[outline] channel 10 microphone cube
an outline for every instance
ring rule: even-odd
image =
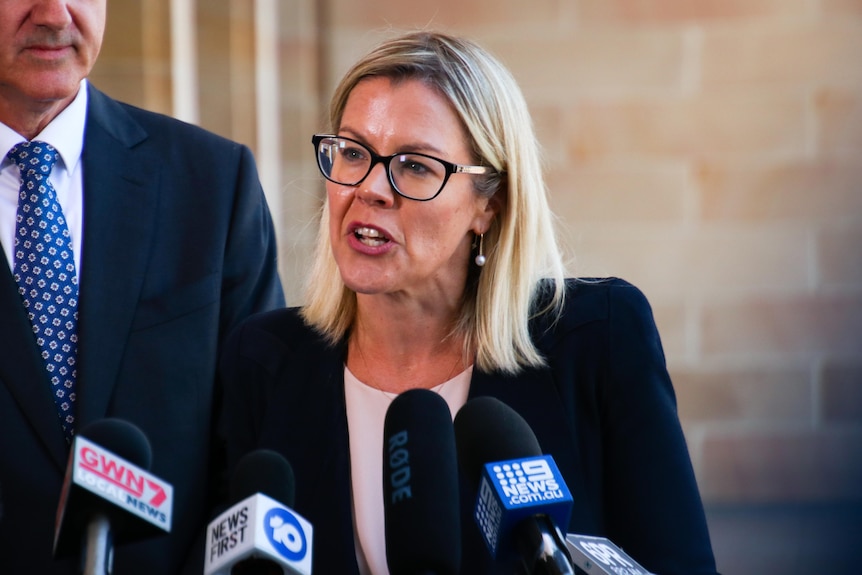
[[[307,520],[276,500],[262,493],[256,493],[228,509],[210,523],[207,536],[205,564],[205,575],[229,575],[236,564],[251,558],[262,559],[282,567],[287,574],[310,575],[312,567],[312,526]]]

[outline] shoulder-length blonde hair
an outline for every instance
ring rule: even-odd
[[[538,146],[528,108],[518,85],[507,69],[484,49],[467,40],[440,33],[422,31],[409,33],[384,42],[353,65],[338,85],[330,102],[329,119],[334,134],[338,131],[349,94],[358,83],[368,77],[387,77],[397,81],[417,78],[435,89],[448,100],[465,127],[478,164],[492,166],[497,173],[487,178],[474,178],[477,194],[498,195],[500,209],[484,238],[487,261],[481,270],[472,264],[455,333],[464,336],[465,350],[476,349],[476,365],[480,370],[516,373],[526,366],[544,366],[544,360],[530,338],[529,319],[537,313],[560,310],[564,292],[564,268],[554,229],[554,217],[549,208]],[[334,343],[345,337],[355,322],[356,294],[344,286],[330,248],[328,204],[323,205],[316,252],[306,286],[303,318]]]

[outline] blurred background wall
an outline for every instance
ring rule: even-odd
[[[491,50],[514,72],[529,102],[546,156],[549,186],[574,275],[616,275],[638,284],[652,301],[678,397],[679,410],[709,518],[719,567],[726,575],[753,573],[858,573],[862,566],[862,288],[862,0],[429,0],[420,3],[397,0],[125,0],[109,2],[107,38],[92,81],[111,95],[146,108],[172,114],[249,145],[255,152],[279,233],[282,276],[290,303],[298,303],[323,188],[314,164],[310,135],[325,128],[325,109],[334,84],[353,61],[381,40],[405,29],[432,28],[467,35]]]

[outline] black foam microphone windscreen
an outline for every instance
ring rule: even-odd
[[[295,495],[295,479],[293,469],[289,463],[281,454],[271,450],[259,449],[244,455],[238,462],[230,481],[229,497],[232,504],[260,492],[288,507],[293,507]]]
[[[543,455],[537,439],[529,425],[520,414],[497,398],[485,396],[469,400],[457,413],[454,422],[458,461],[466,476],[474,487],[478,487],[483,467],[487,463]]]
[[[141,429],[126,420],[115,418],[105,418],[91,423],[80,430],[79,435],[118,455],[123,459],[143,469],[148,470],[152,463],[152,451],[151,446],[146,436]]]
[[[456,574],[460,571],[461,548],[461,531],[457,458],[451,412],[445,400],[433,391],[414,388],[395,397],[387,412],[384,425],[383,466],[385,530],[387,564],[392,575],[437,574]]]

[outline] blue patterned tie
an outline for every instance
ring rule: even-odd
[[[77,341],[77,318],[78,284],[70,235],[53,187],[48,178],[58,157],[55,148],[43,142],[35,141],[18,144],[6,155],[19,167],[21,178],[14,243],[14,276],[50,378],[54,397],[60,419],[67,441],[71,441],[74,432]]]

